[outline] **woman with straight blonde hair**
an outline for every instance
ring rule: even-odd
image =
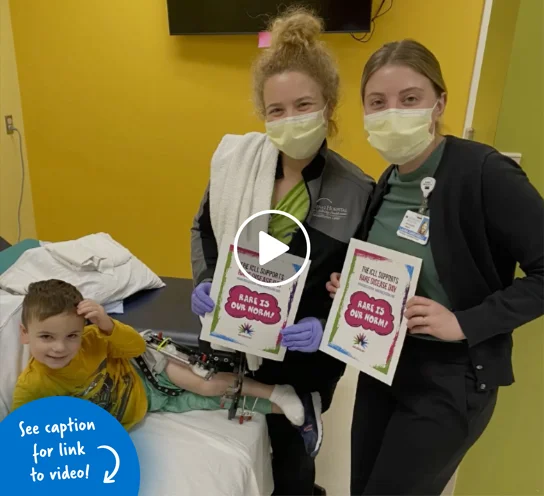
[[[512,331],[544,314],[544,201],[517,164],[488,145],[439,134],[439,121],[446,107],[446,87],[437,58],[417,41],[407,40],[386,44],[371,56],[363,71],[361,92],[364,108],[364,122],[370,144],[392,165],[382,174],[366,215],[360,239],[423,259],[423,265],[415,297],[408,301],[405,310],[408,330],[392,386],[386,385],[365,374],[359,375],[352,426],[351,494],[358,495],[440,495],[468,450],[482,434],[493,415],[499,387],[513,383],[512,355]],[[339,274],[333,274],[327,287],[333,295],[340,285]],[[514,278],[518,262],[526,277]]]

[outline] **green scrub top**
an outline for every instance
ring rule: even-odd
[[[272,209],[288,213],[293,216],[302,223],[306,218],[310,204],[310,199],[307,191],[305,182],[302,180],[287,193]],[[288,245],[290,242],[294,233],[298,228],[297,224],[286,216],[274,214],[270,217],[268,234],[279,241]]]

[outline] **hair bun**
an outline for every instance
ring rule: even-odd
[[[269,30],[271,33],[271,48],[276,49],[282,47],[307,48],[316,43],[324,28],[323,21],[309,10],[301,7],[296,7],[287,10],[284,14],[275,19],[271,24]]]

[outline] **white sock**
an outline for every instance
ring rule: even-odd
[[[284,414],[291,423],[296,426],[302,426],[305,418],[303,405],[299,397],[292,386],[288,385],[276,385],[270,397],[270,401],[280,407]]]

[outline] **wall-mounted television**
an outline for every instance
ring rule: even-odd
[[[167,0],[169,30],[171,35],[220,34],[255,34],[266,29],[268,19],[280,13],[284,8],[294,4],[302,4],[299,0]],[[364,33],[370,31],[371,21],[372,0],[305,0],[303,5],[313,9],[324,19],[326,32],[335,33]]]

